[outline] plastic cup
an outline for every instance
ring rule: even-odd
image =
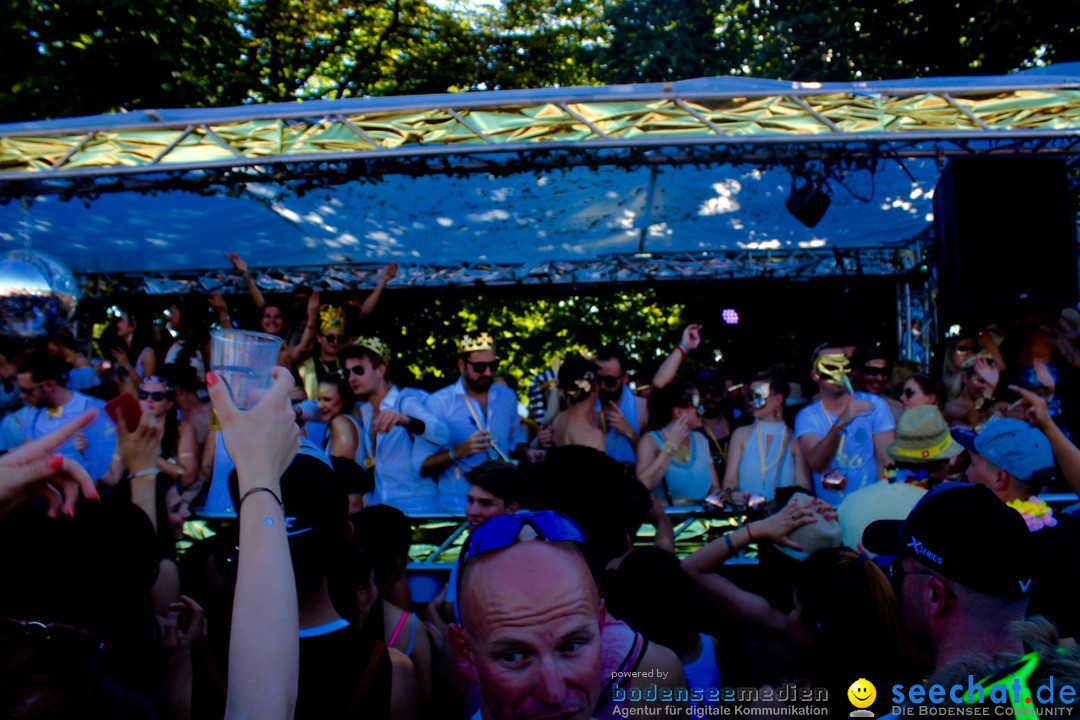
[[[211,333],[211,369],[225,384],[235,405],[242,410],[248,410],[255,406],[273,382],[272,372],[277,363],[282,340],[278,337],[262,333],[238,330],[216,330]]]

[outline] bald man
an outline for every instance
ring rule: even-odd
[[[601,639],[602,606],[589,569],[577,548],[569,543],[548,542],[537,538],[526,525],[516,543],[504,549],[481,554],[465,564],[461,580],[461,625],[451,625],[449,639],[459,669],[466,678],[480,687],[483,720],[525,720],[554,717],[583,720],[591,717],[599,698],[603,682]]]

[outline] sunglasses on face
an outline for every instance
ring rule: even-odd
[[[702,397],[710,399],[722,399],[725,393],[724,389],[716,386],[708,386],[701,388]]]
[[[961,354],[971,353],[974,349],[971,345],[959,345],[955,347],[955,352]]]
[[[613,389],[618,386],[622,379],[622,376],[599,376],[597,379],[602,386],[608,389]]]
[[[886,368],[871,366],[863,366],[860,370],[863,375],[881,377],[885,376],[888,372]]]
[[[684,400],[681,407],[688,409],[692,408],[700,415],[704,412],[704,408],[701,404],[701,396],[696,392],[695,392]]]
[[[343,368],[343,376],[346,380],[351,375],[358,377],[362,377],[365,373],[365,369],[360,365],[353,365],[355,366],[347,367]]]
[[[151,392],[139,390],[137,394],[139,400],[151,400],[157,402],[165,401],[169,395],[165,392],[159,391]]]
[[[342,334],[336,334],[330,333],[323,336],[329,344],[348,344],[350,339],[349,336]]]
[[[476,361],[466,360],[465,362],[469,364],[477,374],[482,374],[490,369],[492,373],[497,371],[500,361],[498,360],[483,362],[485,361]]]

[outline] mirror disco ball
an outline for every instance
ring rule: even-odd
[[[15,250],[0,254],[0,336],[34,339],[52,335],[72,317],[79,299],[78,287],[71,271],[51,257],[29,250]]]

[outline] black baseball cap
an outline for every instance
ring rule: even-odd
[[[1031,585],[1032,572],[1029,559],[1033,552],[1028,528],[1021,515],[998,499],[987,487],[947,481],[930,490],[910,512],[906,520],[881,520],[871,523],[864,531],[863,544],[869,551],[883,555],[910,557],[944,577],[974,590],[1005,599],[1020,599],[1026,596]]]

